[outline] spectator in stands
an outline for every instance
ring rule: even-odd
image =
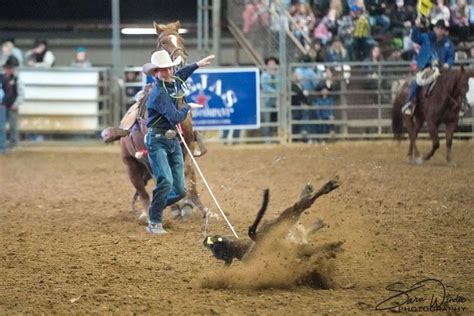
[[[48,49],[47,40],[36,40],[33,49],[29,51],[25,54],[26,62],[27,66],[42,68],[50,68],[54,65],[55,59],[54,54]]]
[[[88,60],[87,55],[87,51],[85,47],[77,47],[76,52],[75,58],[71,63],[71,67],[80,69],[84,69],[92,67],[92,63]]]
[[[298,27],[294,26],[292,27],[292,31],[294,34],[303,45],[305,44],[305,37],[309,37],[310,31],[314,28],[316,21],[314,14],[310,8],[309,4],[305,3],[300,3],[296,8],[292,16],[295,23]]]
[[[338,17],[342,16],[344,12],[344,8],[341,0],[331,0],[330,3],[330,10],[335,10],[336,16]],[[347,8],[347,5],[346,6]]]
[[[457,0],[456,4],[451,7],[451,13],[450,15],[451,19],[450,26],[451,24],[451,29],[459,38],[460,46],[464,46],[468,39],[469,31],[469,9],[466,0]]]
[[[335,84],[333,79],[334,77],[333,71],[328,67],[326,67],[322,73],[322,77],[318,83],[316,90],[320,90],[323,86],[325,86],[331,89],[333,89]]]
[[[415,26],[412,31],[412,40],[421,46],[417,59],[417,66],[419,71],[422,71],[426,68],[430,67],[433,71],[434,74],[439,73],[438,67],[445,69],[451,68],[454,63],[454,57],[455,53],[454,46],[448,35],[446,22],[442,19],[439,19],[434,27],[433,31],[427,32],[421,32],[419,28],[421,27],[421,22],[419,18],[417,18]],[[414,111],[414,105],[412,101],[418,90],[417,80],[413,80],[412,85],[406,99],[406,103],[402,109],[402,112],[407,115],[413,115]]]
[[[322,20],[314,30],[314,38],[321,40],[323,46],[329,44],[333,36],[337,35],[338,27],[337,22],[336,9],[330,9],[328,13]]]
[[[320,40],[314,40],[313,42],[313,46],[309,49],[307,54],[308,56],[307,61],[313,63],[317,62],[322,63],[326,61],[325,58],[325,51],[321,44]]]
[[[402,38],[404,34],[405,26],[405,22],[408,21],[413,22],[416,13],[411,6],[406,6],[404,0],[396,0],[396,3],[390,9],[389,15],[391,26],[391,32],[394,36]]]
[[[327,62],[329,62],[340,63],[349,61],[349,59],[347,51],[344,47],[341,41],[338,37],[335,37],[330,47],[327,52],[327,56],[326,58]]]
[[[265,26],[269,26],[269,17],[268,8],[266,4],[265,5],[265,0],[262,0],[255,3],[254,1],[247,1],[244,10],[242,14],[243,20],[243,32],[246,33],[250,32],[253,27],[258,21]]]
[[[360,6],[353,6],[351,9],[353,13],[356,17],[355,28],[353,34],[354,39],[353,46],[354,50],[355,60],[362,61],[367,58],[368,53],[370,48],[370,42],[369,44],[370,36],[370,27],[367,15]]]
[[[319,120],[334,120],[334,109],[335,101],[334,97],[329,95],[329,91],[333,89],[332,85],[330,86],[324,85],[319,88],[320,94],[322,95],[318,97],[315,104],[317,109],[316,112],[316,118]],[[328,124],[319,124],[315,126],[315,132],[321,134],[328,134],[334,129],[334,125]]]
[[[474,34],[474,0],[470,0],[470,3],[468,7],[468,13],[470,28],[470,33],[473,34]]]
[[[20,66],[23,64],[23,58],[22,53],[20,49],[14,46],[14,41],[15,40],[11,39],[6,41],[2,44],[2,49],[0,57],[0,65],[3,65],[10,56],[14,56],[17,60]]]
[[[309,104],[307,97],[304,91],[304,88],[301,81],[301,77],[296,73],[294,73],[291,83],[291,107],[305,106]],[[295,124],[292,128],[292,134],[301,134],[303,137],[303,141],[307,141],[307,136],[309,132],[309,126],[305,125]],[[292,109],[291,111],[293,120],[309,120],[309,111],[307,110]]]
[[[402,56],[403,60],[405,60],[410,61],[414,59],[416,53],[414,44],[411,39],[411,34],[412,22],[408,20],[404,22],[404,26],[402,44],[403,42],[402,51]]]
[[[18,60],[19,64],[19,66],[23,66],[24,63],[23,58],[23,53],[21,49],[15,46],[15,40],[14,38],[10,38],[10,39],[6,40],[10,42],[13,44],[12,55]]]
[[[437,5],[433,6],[430,12],[430,20],[432,25],[436,25],[437,21],[441,19],[445,21],[446,25],[449,27],[450,16],[450,12],[449,8],[445,5],[445,0],[437,0]]]
[[[367,67],[368,71],[369,77],[373,79],[378,79],[379,75],[378,71],[379,69],[377,65],[372,66],[372,64],[376,64],[384,60],[380,47],[376,45],[372,47],[369,58],[366,60],[370,62],[370,65]],[[368,88],[376,88],[378,83],[373,81],[367,81],[366,83]]]
[[[384,59],[381,51],[380,46],[376,45],[372,47],[370,56],[369,61],[373,63],[377,63],[383,61]]]
[[[299,83],[301,83],[304,94],[308,97],[309,93],[314,91],[319,83],[319,79],[316,71],[313,66],[302,65],[295,68],[295,78],[297,78]],[[306,63],[309,62],[309,58],[306,54],[302,59],[302,62]]]
[[[375,32],[372,33],[382,34],[382,35],[386,33],[390,26],[390,20],[386,13],[386,1],[382,0],[366,0],[366,8],[369,14],[369,21],[371,28],[372,26]],[[380,26],[378,27],[375,26]]]
[[[265,59],[266,70],[262,72],[261,77],[261,88],[264,95],[263,101],[264,109],[274,109],[278,108],[277,104],[278,90],[278,78],[279,60],[275,57],[272,56]],[[267,123],[272,122],[272,112],[261,112],[262,122]],[[263,137],[271,137],[271,127],[263,127]],[[271,141],[265,141],[268,143]]]
[[[324,13],[319,15],[321,17],[325,15],[323,14],[327,12],[333,8],[336,12],[336,16],[341,16],[345,11],[346,15],[348,13],[351,6],[346,3],[350,1],[336,0],[315,0],[315,6],[317,9],[317,11],[322,13]],[[364,0],[356,0],[360,2]]]
[[[135,71],[126,71],[125,76],[125,82],[128,83],[133,83],[140,82],[139,76],[139,72]],[[141,92],[141,87],[137,87],[132,86],[128,87],[125,90],[127,97],[134,97],[140,90]],[[130,66],[128,67],[133,67],[131,66]]]
[[[348,54],[349,60],[354,60],[353,47],[353,34],[355,27],[354,20],[355,16],[352,12],[351,14],[342,16],[338,22],[338,34]]]
[[[18,61],[15,56],[10,56],[3,66],[4,73],[0,75],[0,82],[1,90],[0,95],[2,94],[0,109],[0,117],[0,135],[2,132],[4,136],[0,136],[0,152],[5,151],[5,123],[8,122],[9,126],[9,131],[8,144],[10,148],[17,146],[19,142],[18,119],[18,112],[19,106],[23,103],[24,95],[24,86],[17,76],[16,69],[19,65]]]
[[[399,49],[393,49],[390,53],[389,57],[386,59],[389,61],[402,61],[402,51]]]

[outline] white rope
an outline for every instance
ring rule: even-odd
[[[239,238],[231,223],[230,222],[221,208],[211,189],[206,180],[192,153],[189,148],[181,132],[179,127],[177,125],[177,130],[180,137],[188,153],[196,168],[211,196],[226,222],[229,227],[236,238],[239,239]]]

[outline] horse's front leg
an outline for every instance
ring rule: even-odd
[[[416,158],[417,158],[419,154],[416,146],[417,128],[416,130],[418,120],[416,120],[412,117],[404,115],[405,122],[407,127],[407,129],[409,136],[410,142],[408,154],[408,162],[412,164],[418,163],[417,162]]]
[[[411,118],[407,117],[405,117],[405,123],[406,121],[407,130],[409,135],[409,139],[410,143],[409,146],[408,155],[407,153],[409,163],[411,163],[413,159],[413,145],[415,140],[414,133],[414,126],[413,121]]]
[[[456,163],[452,160],[451,153],[453,138],[454,131],[456,130],[457,126],[457,122],[451,122],[446,124],[446,142],[447,154],[446,158],[447,158],[448,165],[452,167],[456,167]]]
[[[429,160],[434,154],[439,147],[440,146],[438,132],[438,127],[433,123],[428,122],[428,131],[432,140],[432,149],[422,158],[425,160]]]
[[[414,140],[413,144],[414,150],[413,156],[414,154],[414,160],[417,164],[421,164],[423,161],[423,160],[417,147],[416,142],[417,137],[423,125],[424,121],[423,119],[417,118],[416,120],[415,118],[414,129]]]

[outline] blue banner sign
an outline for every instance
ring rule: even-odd
[[[245,129],[256,129],[260,127],[260,91],[259,72],[258,68],[223,68],[209,69],[205,68],[196,70],[193,74],[187,81],[186,98],[188,102],[197,103],[204,105],[202,109],[196,109],[192,111],[193,119],[193,126],[199,130]],[[147,82],[151,82],[152,78],[147,78]]]

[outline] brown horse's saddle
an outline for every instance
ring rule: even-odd
[[[122,119],[120,123],[119,128],[123,129],[124,130],[129,131],[131,128],[135,123],[140,113],[140,101],[138,101],[132,105],[128,110]]]

